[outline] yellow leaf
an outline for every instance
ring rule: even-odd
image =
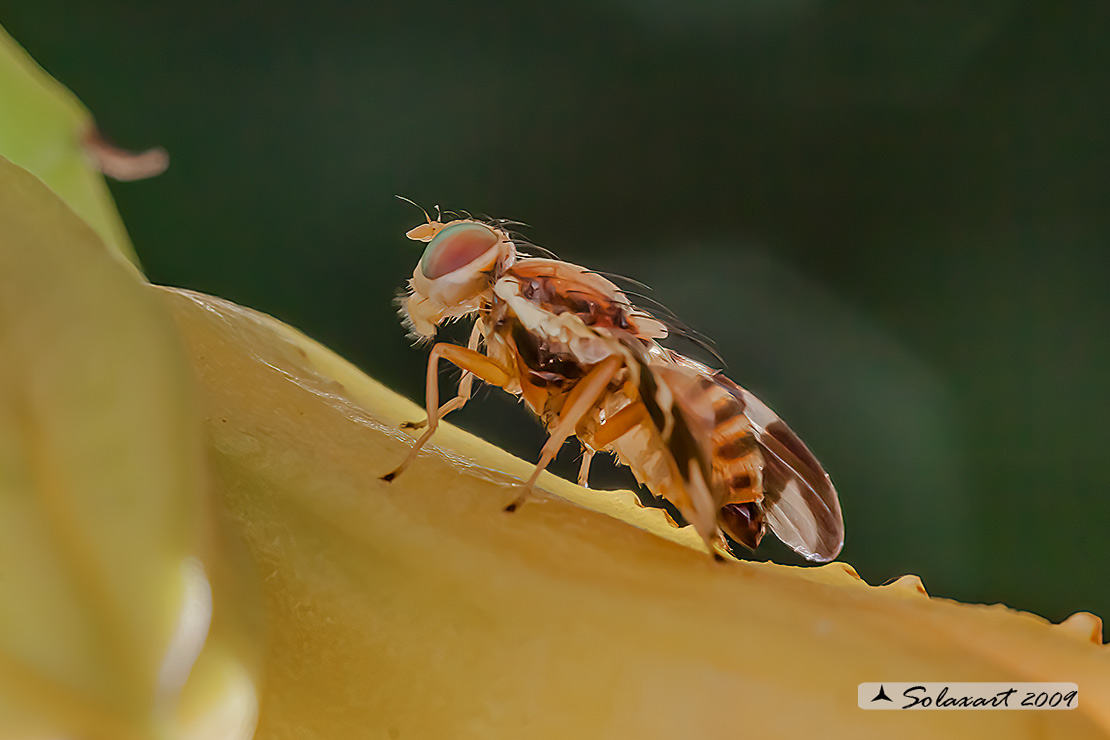
[[[267,316],[200,294],[166,289],[200,381],[222,506],[241,532],[260,570],[269,625],[267,686],[257,738],[734,738],[738,737],[903,738],[963,737],[1092,738],[1110,735],[1110,652],[1096,641],[1093,617],[1060,626],[999,606],[972,606],[929,598],[914,577],[878,589],[865,584],[841,563],[812,569],[743,562],[715,563],[697,547],[696,537],[669,527],[659,512],[635,508],[630,494],[588,491],[548,475],[540,479],[550,494],[510,515],[501,511],[532,466],[454,428],[441,428],[433,448],[391,485],[378,480],[400,460],[410,442],[398,423],[421,418],[422,412],[300,334]],[[881,681],[1066,681],[1080,684],[1079,709],[1053,712],[865,712],[856,707],[857,683]]]

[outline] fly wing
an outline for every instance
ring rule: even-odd
[[[764,459],[762,475],[763,495],[761,506],[770,529],[786,544],[811,561],[826,562],[835,558],[842,548],[844,536],[842,516],[837,494],[826,472],[806,446],[775,413],[752,394],[719,373],[713,377],[715,382],[727,389],[743,406],[743,413],[748,418]]]

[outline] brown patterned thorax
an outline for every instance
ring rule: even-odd
[[[527,260],[516,263],[507,273],[519,281],[519,295],[555,314],[570,312],[579,317],[586,325],[596,328],[607,328],[628,331],[633,329],[630,315],[631,307],[619,292],[612,290],[599,279],[591,280],[585,279],[591,275],[583,271],[573,270],[565,263],[554,265],[545,260]]]

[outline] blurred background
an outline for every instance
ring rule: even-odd
[[[1001,602],[1058,620],[1079,609],[1110,617],[1109,539],[1110,289],[1110,4],[1038,2],[833,3],[816,0],[566,0],[557,4],[480,3],[190,2],[0,0],[0,21],[31,55],[89,106],[107,136],[128,149],[160,144],[171,152],[171,169],[155,180],[111,186],[150,279],[219,295],[278,316],[341,353],[379,379],[422,403],[425,350],[410,348],[391,303],[422,252],[402,234],[424,217],[392,196],[528,222],[527,236],[567,260],[631,276],[653,286],[652,296],[715,342],[731,376],[776,409],[822,460],[838,487],[848,531],[843,556],[871,583],[918,573],[932,594],[976,602]],[[510,397],[488,390],[452,420],[532,460],[544,434]],[[597,486],[629,486],[631,476],[595,462]],[[556,470],[572,477],[577,463],[569,444]],[[787,551],[770,547],[771,558],[795,563]]]

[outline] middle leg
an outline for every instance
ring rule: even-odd
[[[648,417],[647,409],[641,402],[633,402],[625,406],[604,421],[591,436],[591,446],[587,447],[583,442],[583,457],[578,476],[578,483],[581,487],[588,488],[588,477],[591,463],[596,450],[602,450],[632,430]]]
[[[589,488],[588,479],[591,462],[595,454],[594,450],[582,443],[582,450],[583,454],[577,479],[578,485],[584,488]]]
[[[623,358],[614,355],[607,358],[593,367],[578,383],[570,393],[557,423],[541,451],[540,458],[529,479],[525,482],[523,492],[504,509],[509,512],[515,511],[527,498],[543,470],[548,466],[568,437],[572,435],[579,424],[601,397],[611,381],[623,366]]]

